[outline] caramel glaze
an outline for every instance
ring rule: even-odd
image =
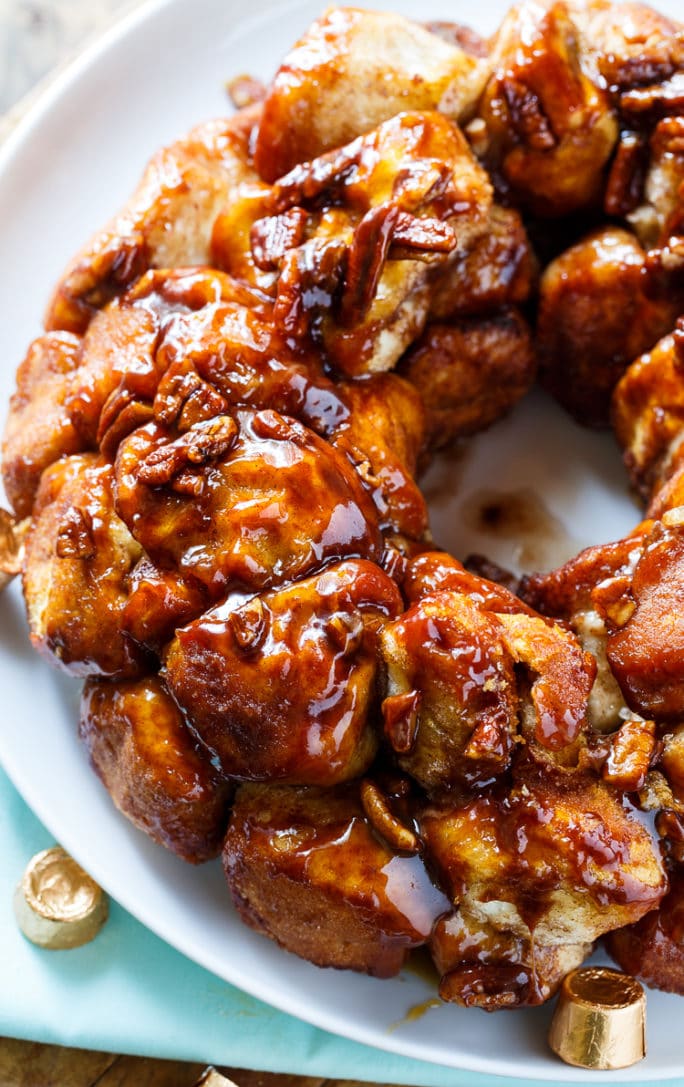
[[[610,933],[606,938],[606,948],[622,969],[640,978],[649,985],[668,992],[681,993],[684,989],[684,874],[679,868],[671,877],[671,887],[658,910],[649,912],[636,924]]]
[[[330,790],[254,785],[239,787],[224,850],[224,866],[233,898],[243,920],[319,965],[354,968],[385,978],[399,972],[409,950],[427,943],[435,918],[448,909],[448,901],[430,881],[420,857],[397,856],[374,832],[360,804],[357,782]]]
[[[582,611],[594,609],[605,625],[607,659],[628,706],[637,713],[664,723],[680,719],[684,710],[682,687],[684,651],[684,630],[681,619],[684,540],[681,524],[645,520],[624,540],[587,549],[563,567],[547,575],[536,575],[522,580],[522,596],[543,611],[571,620]]]
[[[540,775],[536,782],[527,777],[523,785],[510,791],[494,788],[472,800],[453,814],[454,825],[446,834],[473,833],[492,843],[501,897],[506,900],[504,889],[510,883],[517,883],[516,903],[525,925],[533,932],[548,907],[548,897],[569,874],[573,885],[584,887],[601,906],[658,903],[663,891],[663,878],[653,887],[646,886],[630,874],[632,853],[647,837],[647,830],[628,816],[630,808],[611,797],[607,803],[594,781],[570,778],[558,783],[544,783]],[[463,897],[470,874],[467,868],[470,858],[464,860],[455,852],[443,854],[440,867],[442,881],[456,900]],[[429,840],[431,833],[441,833],[449,823],[445,810],[430,807],[419,819],[421,830]],[[441,824],[438,832],[433,822],[437,815]]]
[[[464,40],[438,38],[417,24],[392,13],[363,11],[352,7],[332,7],[316,20],[285,56],[269,88],[255,145],[255,164],[261,177],[272,182],[298,163],[309,161],[324,152],[341,146],[361,133],[371,130],[403,110],[436,110],[443,99],[451,116],[472,112],[482,84],[477,57],[479,38],[464,31]]]
[[[173,565],[203,583],[216,599],[234,584],[257,589],[300,577],[325,564],[360,554],[379,561],[384,546],[372,502],[352,467],[328,444],[294,420],[270,410],[255,413],[239,412],[237,424],[231,415],[196,423],[180,438],[153,422],[133,433],[119,448],[116,465],[118,511],[135,537],[154,561]]]
[[[491,197],[490,183],[472,156],[462,133],[436,112],[405,112],[343,147],[296,166],[274,184],[269,201],[270,214],[279,218],[300,208],[307,221],[302,245],[289,244],[286,253],[273,255],[273,264],[279,268],[274,322],[289,344],[310,336],[335,368],[351,376],[392,367],[422,328],[429,308],[429,284],[444,267],[457,244],[456,225],[461,224],[465,237],[482,232]]]
[[[629,705],[643,715],[665,721],[681,720],[684,710],[684,535],[681,527],[668,530],[658,523],[645,542],[631,579],[631,583],[619,602],[623,604],[610,626],[607,647],[608,660]]]
[[[151,677],[141,680],[115,684],[99,680],[89,680],[85,686],[81,705],[80,734],[96,771],[108,789],[119,809],[157,841],[192,863],[199,863],[218,854],[225,832],[233,789],[212,767],[205,751],[189,733],[180,711],[159,678]]]
[[[525,579],[522,600],[430,547],[425,506],[414,479],[427,427],[433,442],[471,431],[507,408],[533,378],[531,331],[516,306],[527,303],[537,276],[518,211],[494,206],[492,183],[465,138],[443,113],[433,111],[457,69],[471,88],[451,114],[469,119],[480,108],[469,133],[503,194],[536,218],[595,209],[602,199],[610,215],[641,213],[642,232],[656,232],[656,255],[627,235],[605,232],[562,255],[542,286],[541,342],[546,368],[569,281],[595,304],[602,291],[615,303],[614,276],[629,272],[622,298],[635,301],[648,336],[670,319],[666,297],[678,267],[679,211],[649,204],[656,187],[665,206],[677,192],[679,36],[649,68],[647,40],[606,48],[601,4],[582,13],[560,4],[514,9],[487,45],[450,30],[451,46],[402,21],[357,12],[324,16],[296,54],[303,57],[336,22],[342,38],[386,18],[396,40],[427,44],[426,77],[397,83],[399,100],[386,117],[387,100],[373,102],[381,113],[328,144],[314,125],[304,127],[313,151],[276,166],[292,153],[291,127],[275,122],[306,86],[306,68],[285,64],[261,107],[202,128],[155,159],[134,201],[68,270],[53,299],[47,328],[25,360],[3,450],[3,473],[16,511],[34,512],[23,574],[33,642],[62,666],[88,678],[80,730],[96,768],[125,815],[188,861],[215,854],[238,784],[222,855],[233,899],[244,920],[314,963],[395,974],[410,949],[428,945],[440,974],[443,999],[489,1008],[535,1004],[609,929],[637,925],[615,937],[616,953],[659,983],[681,989],[681,875],[684,811],[678,725],[683,677],[681,516],[662,492],[647,521],[628,540],[587,551],[561,571]],[[678,454],[671,441],[679,435],[679,333],[653,351],[672,377],[664,416],[634,419],[651,366],[616,401],[636,480],[646,489]],[[596,612],[596,659],[606,655],[634,717],[621,705],[607,735],[596,736],[589,724],[595,657],[583,650],[578,615]],[[618,305],[601,315],[604,393],[637,342]],[[586,417],[597,385],[586,366],[565,358],[561,372],[582,379],[581,406]],[[357,54],[349,53],[339,68],[334,39],[325,39],[323,69],[348,81]],[[499,397],[483,386],[480,352],[491,353]],[[655,125],[650,182],[639,176],[641,152]],[[584,54],[592,16],[597,81],[590,80]],[[657,810],[655,835],[632,806]],[[450,403],[435,393],[435,359]],[[470,379],[471,402],[463,413],[464,374]],[[427,62],[442,56],[448,82]],[[426,329],[418,358],[405,355]]]
[[[93,453],[61,459],[43,474],[26,543],[24,589],[29,606],[31,637],[34,646],[70,674],[128,677],[137,675],[150,667],[151,657],[124,629],[121,616],[126,603],[128,574],[140,556],[140,550],[114,511],[112,466]]]
[[[411,606],[399,619],[386,625],[380,640],[387,668],[389,696],[383,704],[386,734],[402,767],[429,789],[448,787],[466,781],[485,780],[506,770],[520,735],[532,749],[563,753],[565,759],[574,751],[586,726],[587,702],[596,666],[568,631],[530,611],[507,589],[470,574],[449,555],[436,552],[422,554],[409,561],[404,583]]]
[[[97,499],[79,492],[94,470],[83,475],[77,458],[66,458],[47,483],[30,560],[66,558],[65,541],[74,537],[76,566],[54,566],[70,580],[77,570],[89,587],[73,595],[120,624],[114,639],[100,640],[94,625],[73,623],[53,591],[47,625],[39,620],[45,600],[31,606],[36,644],[78,675],[100,666],[105,674],[129,674],[148,660],[138,645],[159,654],[175,631],[229,591],[279,585],[347,557],[361,556],[383,562],[399,577],[401,556],[382,533],[417,539],[426,532],[426,506],[412,478],[423,439],[424,417],[417,392],[395,375],[372,375],[357,383],[334,383],[303,347],[295,356],[280,343],[267,317],[271,303],[252,288],[210,268],[146,273],[129,292],[94,318],[67,371],[67,391],[59,409],[69,413],[68,443],[76,433],[80,447],[99,442],[105,460],[116,458],[118,479],[103,464],[98,477],[106,481],[107,516],[96,513]],[[31,501],[21,446],[5,450],[6,478],[17,481],[18,502]],[[113,533],[110,549],[121,556],[114,568],[108,559],[101,576],[93,556],[92,523],[104,526],[93,538],[104,556],[104,534]],[[236,529],[228,546],[213,515],[219,505]],[[235,408],[275,404],[289,413],[279,416],[271,409],[235,415]],[[29,574],[26,581],[29,597],[50,582]],[[35,415],[22,421],[29,435],[43,425]],[[52,378],[52,341],[45,345],[49,389]],[[275,486],[262,487],[266,462]],[[123,642],[129,663],[113,648]],[[46,537],[55,530],[61,551]],[[118,577],[114,608],[112,598],[114,571]],[[53,576],[54,590],[64,580]]]
[[[433,871],[459,909],[437,920],[430,943],[441,977],[440,994],[444,999],[489,1010],[543,1002],[554,992],[566,972],[585,957],[595,939],[614,924],[627,923],[657,906],[667,887],[666,876],[653,851],[651,833],[632,817],[630,805],[603,791],[589,775],[569,775],[559,781],[521,766],[514,773],[512,787],[499,785],[458,801],[448,797],[421,810],[417,821]],[[572,917],[572,937],[559,940],[555,935],[562,916]]]
[[[521,599],[503,585],[490,579],[473,575],[456,559],[446,553],[429,551],[415,557],[408,568],[404,581],[404,591],[409,602],[413,602],[428,594],[444,589],[467,593],[474,602],[487,610],[502,613],[512,613],[523,612],[530,615],[535,615],[533,609],[528,607]]]
[[[397,701],[414,691],[415,704],[406,705],[406,712],[416,717],[415,738],[408,751],[398,755],[399,764],[427,787],[449,784],[471,775],[490,777],[508,766],[517,718],[517,699],[512,657],[506,651],[502,632],[494,616],[488,616],[462,594],[444,591],[424,598],[383,631],[382,646],[389,673],[390,693],[383,706],[388,736],[396,737],[399,720]]]
[[[322,785],[333,784],[365,772],[376,752],[378,741],[373,712],[377,705],[376,682],[377,629],[401,611],[402,603],[395,584],[381,569],[364,559],[328,566],[324,572],[281,589],[250,597],[236,593],[192,623],[178,631],[166,657],[166,673],[171,692],[188,715],[192,728],[224,772],[231,777]]]
[[[304,350],[292,352],[274,334],[270,320],[270,309],[262,296],[226,276],[204,270],[194,276],[202,290],[195,306],[187,307],[194,291],[193,274],[185,273],[189,282],[175,293],[165,277],[159,284],[159,276],[141,282],[131,297],[136,306],[151,307],[163,317],[155,362],[162,377],[156,390],[154,401],[155,417],[161,422],[177,421],[180,412],[188,410],[188,397],[197,400],[201,382],[206,382],[232,406],[240,405],[256,409],[268,407],[299,419],[318,433],[329,434],[350,415],[343,399],[331,381],[324,376],[320,363]],[[158,300],[168,309],[165,316]]]
[[[540,284],[540,306],[537,330],[537,344],[543,381],[557,399],[577,418],[585,424],[604,426],[609,422],[611,392],[629,364],[670,330],[684,303],[681,289],[668,291],[664,297],[652,297],[653,272],[648,270],[647,254],[631,232],[613,227],[603,227],[567,249],[546,268]]]
[[[580,57],[581,40],[566,4],[555,3],[548,9],[525,4],[512,8],[496,34],[493,52],[494,66],[478,110],[489,130],[488,167],[502,175],[502,185],[508,188],[517,203],[546,218],[560,216],[592,205],[600,195],[604,181],[603,169],[617,141],[618,126],[605,90],[584,72]]]

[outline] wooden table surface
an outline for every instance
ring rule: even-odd
[[[216,1069],[212,1075],[207,1064],[157,1060],[54,1046],[0,1037],[0,1087],[194,1087],[201,1082],[204,1087],[224,1087],[227,1083],[240,1087],[370,1087],[357,1082],[298,1076],[280,1075],[223,1067]]]

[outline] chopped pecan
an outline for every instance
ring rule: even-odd
[[[629,621],[632,617],[636,609],[636,605],[633,599],[627,596],[623,596],[615,600],[604,604],[603,610],[607,618],[615,629],[622,629]]]
[[[665,808],[673,810],[684,816],[684,806],[676,797],[664,774],[654,769],[647,774],[643,785],[639,788],[638,793],[639,806],[644,811],[658,811]]]
[[[185,447],[187,452],[187,459],[191,464],[202,465],[223,455],[230,449],[236,439],[238,430],[236,422],[231,416],[223,415],[199,423],[192,427],[184,436]]]
[[[328,203],[334,203],[335,190],[343,188],[349,174],[360,161],[363,149],[363,139],[359,138],[346,146],[324,154],[312,161],[296,166],[273,186],[271,206],[274,213],[278,214],[298,205],[315,202],[324,192]]]
[[[138,468],[138,477],[141,482],[150,486],[158,486],[167,484],[190,466],[201,466],[222,456],[229,451],[238,434],[237,424],[231,416],[223,415],[196,424],[174,441],[156,448],[142,461]]]
[[[229,615],[228,620],[236,643],[241,650],[246,653],[257,650],[263,643],[268,633],[268,619],[265,607],[259,597],[254,597]]]
[[[194,369],[171,367],[160,381],[154,403],[154,416],[156,421],[165,426],[171,426],[176,422],[185,402],[192,393],[201,386],[202,380]]]
[[[663,809],[656,815],[655,824],[657,832],[661,837],[670,839],[679,843],[684,843],[684,818],[682,814],[670,809]]]
[[[283,260],[278,281],[276,301],[273,312],[273,322],[286,336],[300,339],[308,333],[312,315],[310,302],[314,299],[318,307],[325,310],[330,308],[343,277],[347,258],[347,246],[339,240],[335,239],[329,242],[310,242],[287,252]]]
[[[421,219],[400,209],[396,204],[384,204],[370,210],[357,225],[349,252],[339,314],[341,323],[348,326],[361,322],[372,305],[387,258],[420,259],[425,253],[449,253],[456,247],[456,236],[451,226],[434,218]]]
[[[390,807],[388,799],[376,784],[368,779],[364,779],[361,783],[360,793],[362,805],[365,813],[375,831],[397,852],[408,854],[417,854],[421,848],[421,841],[417,834],[394,815]]]
[[[602,617],[608,620],[615,628],[620,628],[629,620],[635,609],[635,603],[630,594],[632,580],[630,572],[608,578],[596,585],[592,593],[592,599]]]
[[[456,235],[452,227],[447,223],[435,218],[420,218],[400,210],[393,231],[391,257],[397,258],[396,246],[411,251],[409,255],[414,257],[420,254],[412,251],[419,251],[443,253],[449,253],[456,247],[457,241]]]
[[[503,765],[508,761],[510,746],[510,735],[502,723],[494,720],[482,720],[475,727],[464,750],[465,757],[474,761],[483,760],[490,762],[494,761]]]
[[[479,1007],[488,1011],[515,1006],[523,1002],[524,991],[530,987],[532,980],[528,969],[516,963],[509,963],[468,965],[452,971],[444,975],[440,981],[439,994],[442,1000],[459,1004],[468,1007]]]
[[[619,105],[623,114],[636,119],[647,120],[653,116],[679,115],[684,109],[684,72],[676,72],[672,77],[662,82],[646,86],[635,88],[625,92],[620,96]]]
[[[399,210],[396,206],[384,204],[371,210],[363,218],[357,227],[349,251],[339,315],[342,324],[353,325],[363,320],[372,304],[391,244],[393,232],[399,216]]]
[[[226,398],[207,382],[202,381],[190,394],[184,402],[181,412],[176,421],[177,428],[182,432],[188,431],[198,424],[208,422],[218,416],[225,416],[230,406]]]
[[[668,295],[672,292],[684,288],[684,236],[671,235],[661,247],[652,249],[647,253],[644,265],[645,292],[648,296],[656,299]]]
[[[653,156],[658,159],[665,155],[684,156],[684,116],[664,117],[658,123],[650,140],[651,151]]]
[[[648,147],[645,139],[636,133],[626,130],[621,135],[615,156],[613,160],[607,182],[603,208],[608,215],[625,216],[636,207],[642,199],[648,163]]]
[[[329,618],[327,628],[328,636],[333,644],[343,656],[350,656],[357,652],[363,641],[365,629],[361,614],[354,612],[337,612]]]
[[[87,559],[92,558],[96,551],[95,543],[92,534],[92,523],[86,512],[77,507],[72,507],[65,515],[57,531],[55,550],[58,558]]]
[[[232,103],[236,109],[240,110],[264,100],[268,90],[262,81],[248,74],[243,74],[235,77],[226,83],[226,90]]]
[[[182,432],[186,431],[196,424],[207,421],[219,415],[226,415],[230,405],[226,398],[211,384],[201,378],[188,362],[170,367],[160,382],[154,402],[154,419],[165,426],[175,425]]]
[[[296,433],[291,423],[281,414],[271,409],[265,409],[255,415],[252,421],[252,429],[257,438],[280,441],[287,441],[296,440]]]
[[[512,78],[502,80],[502,92],[509,112],[510,122],[520,141],[532,150],[549,150],[557,145],[557,140],[550,123],[544,111],[538,96],[520,81]]]
[[[146,241],[142,233],[138,231],[126,236],[113,234],[108,243],[93,261],[91,266],[81,272],[77,268],[72,285],[76,306],[86,312],[102,308],[144,273],[149,268],[149,255]]]
[[[598,59],[599,70],[608,87],[613,91],[626,91],[633,88],[642,87],[668,80],[684,64],[684,36],[681,32],[671,36],[667,36],[658,41],[650,40],[641,53],[621,57],[611,52],[600,55]]]
[[[670,809],[664,809],[655,816],[655,830],[663,840],[664,845],[670,860],[681,866],[684,861],[684,818],[682,814]]]
[[[398,171],[392,186],[392,202],[398,205],[407,212],[414,212],[423,204],[441,201],[450,196],[454,198],[453,187],[453,175],[451,167],[447,163],[428,159],[417,159]]]
[[[384,722],[384,734],[394,751],[400,754],[409,754],[415,745],[418,731],[418,725],[421,695],[418,690],[413,689],[405,692],[387,697],[382,704],[382,710]]]
[[[366,452],[342,435],[335,442],[336,448],[342,452],[354,467],[358,475],[368,490],[372,493],[382,487],[382,481],[373,471],[371,463]]]
[[[638,718],[631,718],[625,722],[611,738],[609,754],[602,768],[602,777],[607,783],[625,791],[634,792],[642,788],[653,759],[656,747],[655,730],[655,723]]]
[[[295,206],[280,214],[266,217],[254,223],[250,232],[250,243],[254,261],[258,268],[264,271],[270,271],[276,269],[287,251],[299,246],[304,240],[308,214],[303,208]]]
[[[182,495],[198,498],[204,493],[205,481],[203,475],[198,471],[186,468],[180,471],[172,480],[170,484],[173,491]]]
[[[106,458],[114,460],[119,444],[131,433],[138,428],[144,426],[152,419],[153,411],[151,404],[133,399],[124,405],[112,419],[106,429],[102,431],[102,416],[98,436],[98,440],[101,452]]]

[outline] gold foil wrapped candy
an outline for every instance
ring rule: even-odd
[[[583,1068],[607,1070],[624,1068],[637,1062],[645,1057],[645,993],[639,982],[632,977],[611,969],[590,967],[571,971],[563,981],[549,1033],[549,1044],[556,1054],[569,1064]]]
[[[48,949],[59,950],[78,947],[93,940],[108,917],[108,900],[102,889],[61,847],[54,847],[36,854],[29,863],[14,895],[14,909],[19,926],[26,937],[35,944]]]

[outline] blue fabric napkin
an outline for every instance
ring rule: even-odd
[[[30,856],[54,843],[54,839],[36,819],[0,768],[0,973],[0,1034],[51,1043],[287,1073],[434,1087],[533,1087],[533,1082],[481,1075],[393,1055],[327,1033],[272,1008],[205,971],[159,939],[115,903],[111,903],[110,919],[94,941],[79,949],[54,953],[36,948],[21,936],[13,915],[12,896]],[[668,1081],[684,1087],[684,1078]]]

